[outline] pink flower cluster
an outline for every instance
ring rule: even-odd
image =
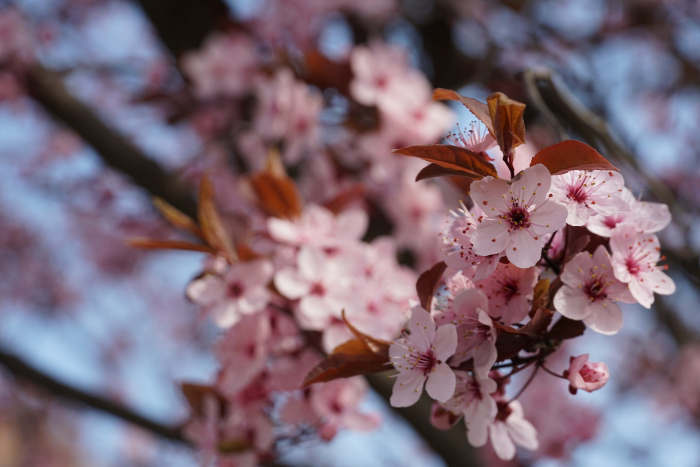
[[[480,447],[490,439],[498,458],[512,459],[517,445],[533,450],[538,448],[537,431],[524,417],[519,401],[507,397],[506,386],[511,379],[494,368],[497,361],[511,360],[501,367],[512,367],[514,373],[533,365],[535,372],[545,366],[544,359],[554,348],[532,356],[507,354],[507,347],[499,347],[500,337],[535,325],[535,290],[542,278],[558,277],[552,307],[568,320],[585,322],[586,327],[603,334],[616,334],[624,323],[618,302],[651,306],[655,293],[670,294],[676,289],[673,280],[663,272],[658,238],[653,234],[669,224],[668,209],[662,205],[637,201],[624,186],[621,174],[609,171],[574,171],[552,176],[544,165],[537,164],[522,171],[511,180],[486,177],[471,184],[472,209],[463,204],[451,214],[443,237],[448,273],[430,311],[415,307],[404,335],[392,344],[390,355],[398,374],[391,402],[397,406],[415,404],[425,383],[428,395],[437,401],[431,419],[436,426],[446,428],[463,417],[467,426],[469,443]],[[560,374],[548,372],[568,381],[572,393],[579,389],[590,392],[602,388],[610,377],[606,364],[589,362],[587,354],[572,359],[569,369]],[[454,135],[451,141],[486,158],[482,138]],[[592,235],[600,239],[595,248],[585,251]],[[585,239],[582,226],[589,228]]]

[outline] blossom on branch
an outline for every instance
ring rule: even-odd
[[[390,346],[389,355],[394,366],[399,372],[390,401],[391,405],[395,407],[406,407],[414,404],[419,400],[424,384],[429,395],[438,401],[445,402],[454,394],[456,382],[454,371],[444,362],[455,353],[457,345],[457,332],[454,324],[446,324],[436,328],[435,319],[425,310],[419,306],[413,308],[407,332]]]
[[[567,224],[577,226],[585,225],[589,218],[599,215],[605,216],[616,215],[630,210],[630,205],[623,197],[624,181],[622,175],[617,172],[598,170],[589,171],[574,170],[565,174],[552,176],[552,184],[551,191],[553,195],[553,200],[566,207],[568,211]]]
[[[609,378],[609,371],[607,365],[602,362],[588,362],[589,354],[584,354],[577,357],[570,357],[570,365],[568,369],[565,373],[570,384],[570,390],[574,395],[577,389],[581,389],[588,392],[592,392],[605,386]]]
[[[538,164],[523,171],[521,177],[515,179],[512,183],[489,176],[473,183],[471,187],[471,196],[474,201],[484,212],[485,217],[471,236],[475,253],[484,256],[494,255],[504,252],[510,261],[519,268],[528,268],[537,264],[541,257],[541,250],[545,242],[544,235],[555,231],[564,226],[568,214],[566,208],[555,203],[547,196],[551,181],[551,175],[545,166]]]

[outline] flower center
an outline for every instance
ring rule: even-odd
[[[514,206],[505,216],[505,219],[510,222],[511,228],[516,229],[528,229],[530,226],[530,222],[529,220],[530,214],[526,208],[518,206]]]
[[[228,289],[228,293],[229,297],[234,298],[238,298],[242,296],[244,291],[244,289],[243,285],[239,282],[235,282],[231,284],[230,284]]]
[[[428,376],[437,365],[439,362],[436,357],[432,350],[429,350],[425,353],[416,353],[410,354],[414,361],[412,362],[414,370],[422,371],[425,376]]]
[[[585,382],[590,383],[599,382],[603,380],[603,374],[585,365],[579,372]]]
[[[325,294],[325,290],[324,286],[320,283],[316,283],[312,285],[310,292],[311,295],[323,296]]]
[[[584,290],[591,302],[599,300],[604,300],[608,298],[606,291],[607,287],[605,283],[605,275],[600,278],[592,278],[586,285]]]

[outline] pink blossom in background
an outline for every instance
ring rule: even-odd
[[[359,46],[354,48],[349,59],[353,74],[353,80],[350,86],[350,90],[352,97],[362,104],[367,106],[380,104],[384,101],[398,96],[397,88],[409,67],[406,52],[399,48],[378,42],[374,42],[368,46]]]
[[[454,414],[459,414],[463,415],[467,431],[467,437],[470,444],[476,447],[484,446],[488,440],[489,426],[494,420],[498,411],[496,402],[490,395],[497,390],[496,382],[488,377],[475,377],[464,371],[455,371],[457,378],[455,393],[451,399],[441,404],[444,408]]]
[[[209,37],[199,51],[186,53],[182,59],[182,66],[183,70],[193,82],[197,96],[203,99],[212,99],[218,96],[227,97],[240,97],[249,92],[259,74],[260,59],[257,54],[255,45],[249,37],[240,33],[233,33],[225,34],[217,33]]]
[[[321,384],[312,385],[309,399],[311,408],[322,422],[323,439],[331,439],[339,429],[345,428],[360,431],[370,431],[377,427],[380,420],[376,415],[368,414],[359,411],[358,406],[367,392],[367,384],[363,378],[349,378],[336,380]]]
[[[471,236],[475,253],[484,256],[494,255],[504,252],[510,261],[519,268],[528,268],[534,266],[540,260],[545,234],[554,232],[564,226],[567,214],[566,208],[553,202],[547,195],[551,182],[551,176],[544,166],[538,164],[523,171],[521,178],[510,184],[504,180],[486,177],[473,183],[471,187],[471,196],[475,203],[484,211],[485,217]]]
[[[259,314],[243,316],[241,320],[221,337],[214,349],[215,354],[222,367],[217,384],[224,394],[235,394],[249,384],[253,379],[265,366],[268,355],[268,342],[271,337],[270,321],[264,313]]]
[[[503,402],[498,402],[498,413],[495,419],[489,426],[489,436],[494,450],[497,456],[503,460],[509,460],[515,457],[516,449],[516,445],[520,446],[533,451],[538,449],[539,443],[537,437],[537,432],[533,425],[525,419],[521,403],[516,400],[507,403]]]
[[[394,366],[399,372],[395,383],[390,401],[391,405],[395,407],[406,407],[415,404],[422,393],[424,384],[429,395],[436,400],[444,402],[454,395],[456,381],[454,371],[444,362],[454,354],[457,346],[457,333],[454,324],[446,324],[436,328],[435,319],[425,310],[418,305],[412,309],[412,313],[408,326],[408,333],[390,345],[389,354]]]
[[[353,241],[358,241],[365,233],[368,221],[367,215],[363,210],[357,209],[346,210],[336,216],[324,207],[316,205],[309,205],[304,210],[302,214],[298,219],[292,220],[281,219],[272,217],[267,220],[267,227],[272,238],[279,242],[296,246],[309,245],[324,247],[342,247]]]
[[[629,211],[614,213],[607,215],[601,215],[590,217],[586,225],[591,232],[604,237],[610,237],[618,226],[631,225],[635,227],[638,233],[655,233],[665,228],[671,221],[671,215],[667,204],[639,201],[628,188],[624,188],[621,195],[624,201],[630,205]]]
[[[471,235],[478,225],[484,218],[483,212],[478,206],[474,206],[470,212],[462,202],[459,207],[457,211],[449,210],[453,221],[448,220],[448,228],[443,237],[443,242],[446,246],[444,250],[447,254],[445,261],[448,267],[461,270],[467,270],[473,268],[473,280],[481,280],[492,274],[495,270],[503,253],[487,256],[481,256],[474,253]]]
[[[572,392],[578,389],[582,389],[588,392],[592,392],[601,388],[606,384],[609,378],[609,371],[607,365],[602,362],[588,362],[589,354],[584,354],[577,357],[570,357],[570,365],[566,373]]]
[[[457,345],[455,353],[450,362],[454,366],[473,358],[474,370],[477,375],[486,376],[496,360],[497,354],[495,343],[497,335],[489,314],[489,303],[487,297],[481,290],[472,288],[463,290],[457,293],[450,308],[444,312],[435,315],[435,320],[438,325],[450,323],[455,325],[457,330]]]
[[[663,272],[663,267],[657,264],[661,259],[659,239],[653,234],[638,234],[635,226],[627,225],[616,229],[610,240],[610,245],[612,253],[612,264],[615,277],[623,283],[627,283],[632,296],[645,308],[649,308],[654,301],[654,293],[665,295],[673,294],[676,289],[675,282],[668,275]]]
[[[490,306],[490,316],[501,321],[506,324],[518,323],[525,318],[530,310],[529,301],[533,298],[535,286],[538,280],[539,268],[535,267],[524,269],[518,268],[513,263],[505,264],[499,262],[494,273],[483,280],[475,282],[475,286],[484,292],[488,298]]]
[[[604,245],[599,245],[594,254],[582,251],[566,264],[560,278],[564,284],[555,295],[554,302],[556,310],[569,319],[578,320],[583,320],[588,327],[597,332],[604,334],[615,334],[620,330],[623,324],[622,312],[615,302],[636,303],[635,299],[630,292],[628,286],[615,278],[611,263],[611,258]]]
[[[595,216],[609,216],[629,211],[630,205],[623,197],[624,180],[621,174],[617,172],[597,170],[591,171],[584,171],[574,170],[562,175],[552,175],[551,193],[555,196],[551,199],[566,207],[568,211],[567,224],[577,226],[585,225],[589,218]]]
[[[221,276],[210,274],[206,274],[202,277],[191,282],[187,288],[187,297],[211,314],[214,321],[218,326],[226,328],[236,324],[243,315],[247,315],[261,311],[269,303],[270,295],[267,286],[273,276],[273,265],[267,260],[256,260],[248,262],[234,264]]]

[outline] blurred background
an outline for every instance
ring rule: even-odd
[[[382,396],[371,392],[363,406],[384,416],[382,428],[370,433],[341,432],[331,443],[312,442],[290,447],[279,462],[288,465],[332,466],[449,465],[700,466],[700,325],[698,319],[700,224],[700,3],[696,0],[404,0],[25,0],[0,3],[0,466],[194,466],[197,454],[181,443],[97,409],[82,396],[93,395],[166,428],[187,420],[188,407],[178,388],[182,381],[208,382],[217,368],[211,349],[217,331],[184,297],[184,287],[200,271],[202,258],[198,253],[142,251],[125,245],[128,236],[167,237],[173,233],[150,204],[155,194],[192,213],[195,187],[204,172],[212,173],[224,211],[242,216],[252,208],[238,191],[239,177],[259,169],[269,147],[283,148],[283,160],[308,201],[321,202],[360,182],[371,219],[368,238],[390,233],[400,243],[400,260],[421,272],[441,258],[439,236],[448,209],[455,209],[462,194],[447,181],[413,182],[423,164],[391,155],[391,148],[437,142],[457,124],[466,129],[473,118],[462,108],[429,103],[433,87],[449,88],[482,100],[496,90],[527,104],[528,145],[519,149],[520,163],[567,135],[593,145],[621,169],[626,181],[643,199],[668,203],[675,220],[660,236],[678,292],[670,297],[657,296],[652,310],[628,305],[624,330],[614,337],[587,334],[566,350],[609,363],[612,378],[605,390],[570,397],[563,382],[539,378],[540,388],[523,395],[526,414],[540,432],[540,451],[499,464],[489,452],[467,452],[458,465],[448,455],[463,449],[459,440],[447,447],[413,425],[417,418],[391,410]],[[369,72],[415,74],[415,85],[387,100],[360,94],[355,85]],[[27,382],[27,367],[41,374]]]

